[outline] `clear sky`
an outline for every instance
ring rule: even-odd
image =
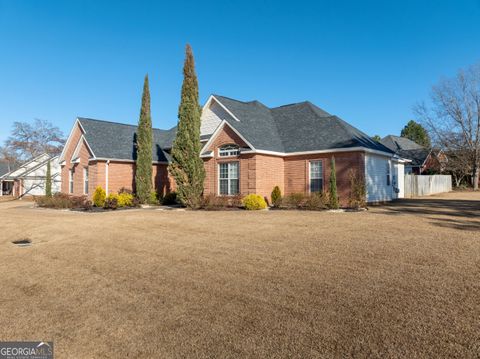
[[[413,117],[412,106],[418,101],[427,99],[431,86],[443,76],[453,76],[458,69],[480,61],[480,0],[314,1],[164,1],[0,1],[0,142],[6,138],[14,121],[31,121],[35,118],[46,119],[57,125],[67,134],[77,116],[96,118],[134,124],[138,122],[143,76],[149,73],[154,127],[169,128],[176,124],[185,44],[190,43],[194,49],[202,104],[213,92],[244,101],[256,99],[270,107],[308,100],[349,122],[369,134],[398,134],[405,123]]]

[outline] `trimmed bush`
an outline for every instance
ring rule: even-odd
[[[228,208],[229,204],[228,198],[224,196],[217,196],[213,194],[209,194],[202,197],[201,206],[202,209],[209,210],[222,210]]]
[[[161,203],[164,205],[172,205],[177,203],[177,193],[173,191],[171,192],[166,193],[162,199]]]
[[[299,209],[304,207],[304,205],[306,198],[305,194],[301,193],[293,193],[284,197],[282,201],[282,205],[286,208],[293,209]]]
[[[114,193],[110,193],[106,198],[104,206],[105,209],[110,209],[114,210],[118,208],[118,204],[119,198],[118,194]]]
[[[104,189],[100,186],[98,186],[95,190],[94,194],[93,195],[93,203],[96,207],[100,207],[100,208],[104,207],[105,202],[106,198],[106,193]]]
[[[117,198],[118,202],[118,207],[132,207],[134,198],[133,194],[132,194],[125,192],[121,192],[123,193],[119,193]]]
[[[282,198],[282,196],[280,188],[277,186],[275,186],[271,194],[271,202],[273,206],[274,207],[278,208],[280,206]]]
[[[249,194],[243,199],[243,203],[244,205],[247,210],[258,210],[267,208],[267,205],[263,197],[259,195],[255,194]]]
[[[306,197],[304,205],[306,210],[323,210],[328,208],[329,203],[329,199],[327,194],[323,192],[319,192],[321,193],[313,193],[310,195]]]
[[[44,196],[38,197],[34,197],[35,202],[39,207],[59,209],[83,209],[87,210],[91,209],[92,205],[91,201],[87,200],[86,196],[71,196],[67,194],[61,193],[57,193],[50,197]]]
[[[151,191],[147,202],[151,205],[158,205],[160,203],[158,198],[157,195],[156,191]]]

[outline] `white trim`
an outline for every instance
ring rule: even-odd
[[[222,121],[217,127],[213,133],[210,138],[204,146],[203,149],[208,150],[208,149],[225,125],[228,125],[245,143],[253,150],[255,150],[254,146],[249,143],[234,127],[225,120],[222,120]],[[201,155],[202,155],[206,152],[202,152]]]
[[[253,150],[241,151],[241,154],[249,154],[254,153],[270,155],[284,157],[304,155],[315,154],[331,153],[354,152],[358,151],[376,154],[381,155],[387,157],[393,157],[394,154],[387,153],[382,151],[374,150],[363,147],[351,147],[349,148],[332,149],[320,150],[306,151],[283,153],[285,152],[280,152],[265,150]]]
[[[217,190],[218,196],[235,196],[241,193],[240,188],[241,188],[240,179],[240,162],[237,158],[237,160],[227,161],[218,162],[217,165]],[[237,165],[237,171],[238,189],[238,193],[234,194],[221,194],[220,191],[220,166],[223,164],[227,164],[227,172],[228,176],[227,181],[227,191],[230,192],[230,174],[229,167],[231,163],[236,163]]]
[[[90,152],[93,157],[90,158],[96,158],[95,155],[87,141],[84,135],[82,135],[79,140],[72,155],[71,162],[72,163],[80,163],[80,158],[78,157],[82,143],[86,143],[85,144],[87,148]]]
[[[85,129],[83,127],[80,122],[79,118],[77,117],[73,126],[68,137],[63,149],[60,155],[60,161],[63,161],[66,150],[69,146],[71,141],[72,136],[77,124],[78,124],[82,132],[82,135],[86,133]]]
[[[110,160],[108,160],[106,161],[105,172],[105,190],[107,197],[109,193],[109,168]]]
[[[311,194],[311,179],[312,181],[311,174],[311,166],[312,162],[320,162],[321,166],[321,171],[320,178],[322,182],[322,187],[320,192],[323,192],[324,190],[325,181],[324,174],[324,160],[322,159],[311,159],[313,160],[308,160],[308,193]],[[318,178],[314,178],[312,179],[316,179]]]
[[[84,195],[88,195],[89,179],[89,168],[87,167],[83,167],[83,193]],[[88,186],[86,186],[86,179],[88,176]],[[87,187],[87,191],[85,190]]]
[[[200,155],[201,158],[213,158],[214,156],[214,151],[211,151],[207,152],[203,154]]]
[[[212,100],[213,98],[228,114],[238,122],[240,122],[240,120],[225,106],[213,95],[210,95],[209,99],[207,101],[203,107],[202,110],[202,114],[203,112],[203,110],[207,108]]]
[[[74,190],[74,169],[72,168],[69,169],[68,184],[68,192],[69,194],[73,194]]]

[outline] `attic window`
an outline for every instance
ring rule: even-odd
[[[219,148],[219,157],[224,157],[237,156],[241,153],[240,152],[239,146],[232,144],[228,144],[230,145],[225,145]]]

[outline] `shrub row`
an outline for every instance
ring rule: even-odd
[[[35,197],[34,199],[36,203],[39,207],[49,208],[64,209],[81,209],[90,210],[92,207],[92,202],[88,200],[86,196],[73,196],[61,193],[57,193],[50,197],[48,196],[43,196]]]

